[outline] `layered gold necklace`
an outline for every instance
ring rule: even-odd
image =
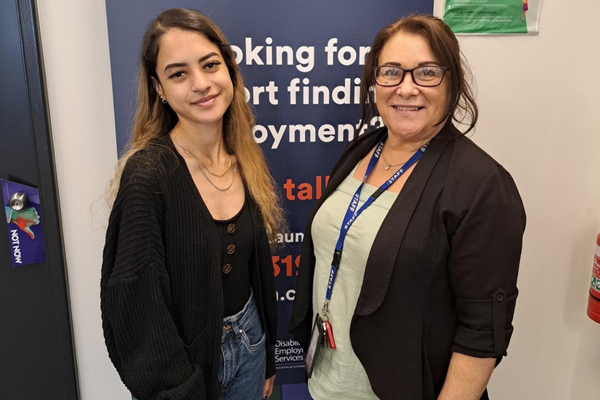
[[[235,178],[235,174],[237,170],[237,162],[232,162],[233,157],[229,154],[229,160],[227,168],[222,174],[216,174],[212,172],[206,167],[202,161],[195,156],[171,133],[170,136],[175,143],[183,150],[186,155],[194,159],[196,162],[200,171],[212,187],[219,191],[224,192],[230,189],[234,182]],[[208,176],[205,171],[214,176],[220,178],[224,176],[230,171],[233,164],[233,171],[231,181],[227,187],[223,188],[216,185]]]

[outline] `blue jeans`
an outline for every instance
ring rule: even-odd
[[[222,394],[219,400],[258,400],[263,399],[263,392],[265,380],[266,357],[265,342],[265,336],[252,293],[244,308],[239,313],[225,318],[223,322],[223,331],[221,345],[221,357],[218,376],[221,383]]]
[[[252,292],[250,298],[240,312],[223,320],[223,330],[221,342],[221,355],[218,376],[222,392],[218,400],[258,400],[263,399],[263,392],[265,380],[266,359],[265,336]]]

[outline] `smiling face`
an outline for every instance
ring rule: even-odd
[[[440,85],[435,87],[422,87],[416,85],[410,73],[406,73],[400,85],[393,87],[384,87],[376,85],[376,100],[377,108],[389,133],[402,142],[423,142],[435,136],[441,129],[444,123],[437,125],[443,118],[448,101],[450,77],[447,72]],[[381,50],[378,61],[378,66],[391,65],[406,69],[412,69],[419,66],[434,65],[440,65],[425,38],[419,35],[399,32],[388,40]]]
[[[156,89],[160,96],[167,101],[169,105],[177,115],[180,123],[190,127],[222,129],[223,116],[232,102],[233,96],[233,85],[224,59],[217,45],[213,43],[200,33],[173,28],[168,31],[161,39],[157,60],[156,73],[158,79],[155,83]]]

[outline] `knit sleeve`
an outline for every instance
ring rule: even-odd
[[[172,319],[170,309],[170,280],[166,270],[162,234],[162,198],[152,164],[144,162],[142,156],[130,159],[122,175],[120,188],[110,217],[103,260],[101,290],[101,304],[104,332],[109,355],[125,385],[136,398],[147,400],[196,400],[205,399],[204,379],[200,366],[190,363],[185,346]]]
[[[513,330],[512,322],[518,290],[516,285],[525,221],[525,214],[521,200],[516,187],[510,175],[502,168],[498,166],[487,175],[478,190],[468,211],[458,226],[451,239],[451,249],[448,260],[448,269],[451,285],[456,297],[455,306],[459,323],[454,338],[453,351],[476,357],[501,359],[506,352]]]

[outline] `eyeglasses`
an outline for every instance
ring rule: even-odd
[[[412,79],[415,84],[422,87],[434,87],[441,84],[445,73],[449,68],[435,65],[423,66],[411,69],[405,69],[395,66],[388,66],[384,65],[375,67],[374,72],[375,80],[378,85],[385,87],[391,87],[399,85],[403,80],[406,73],[411,73]]]

